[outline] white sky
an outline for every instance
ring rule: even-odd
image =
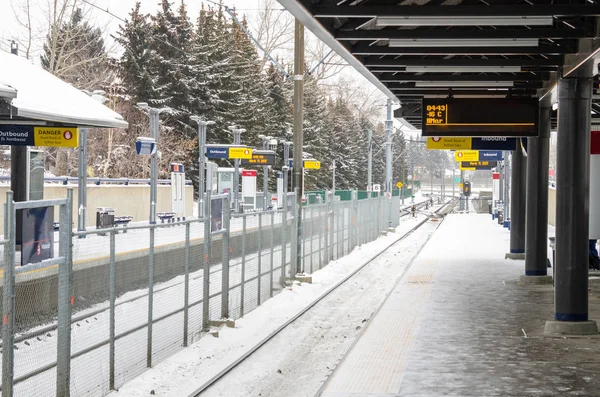
[[[102,10],[107,10],[125,20],[136,3],[136,0],[89,0],[101,9],[91,7],[89,17],[91,23],[104,28],[107,47],[111,46],[113,42],[110,35],[115,33],[122,22]],[[23,28],[18,24],[15,11],[28,0],[0,0],[0,50],[9,51],[10,47],[9,40],[23,35]],[[251,25],[262,4],[262,0],[224,0],[224,5],[237,10],[239,14],[247,15]],[[49,25],[44,21],[44,10],[48,9],[53,0],[29,0],[34,11],[34,20],[32,24],[40,29]],[[350,67],[346,67],[343,72],[344,78],[364,82],[365,89],[370,91],[374,88],[360,74]],[[189,19],[196,20],[202,5],[202,0],[184,0],[188,9]],[[143,13],[153,13],[159,8],[160,0],[140,0]],[[381,115],[373,115],[374,117],[383,121],[384,115],[385,98],[381,94]],[[176,9],[179,5],[181,0],[170,0]],[[272,7],[278,9],[284,9],[276,0]],[[310,33],[307,37],[307,46],[311,45]],[[40,44],[33,49],[39,51],[33,55],[39,55]],[[308,55],[309,48],[307,48],[307,60],[309,60]],[[38,42],[43,43],[43,36]],[[34,56],[34,61],[37,61],[38,57]]]

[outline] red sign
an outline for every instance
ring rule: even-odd
[[[492,175],[492,179],[495,180],[499,180],[500,178],[500,174],[498,173],[493,173]]]
[[[257,171],[255,170],[243,170],[242,172],[242,176],[252,176],[256,177],[257,175]]]
[[[590,154],[591,154],[595,155],[600,154],[600,131],[591,131],[590,136],[591,143],[590,146]]]

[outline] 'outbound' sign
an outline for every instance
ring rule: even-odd
[[[246,147],[230,146],[224,145],[206,145],[206,157],[210,159],[220,158],[221,159],[252,159],[253,149]]]
[[[74,148],[78,147],[78,128],[74,127],[52,127],[40,126],[18,125],[0,125],[0,145],[21,146],[37,146],[60,147]]]

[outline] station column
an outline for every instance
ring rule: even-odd
[[[551,125],[551,106],[550,99],[546,98],[540,102],[539,120],[538,129],[539,137],[528,138],[526,209],[525,275],[520,278],[520,283],[542,283],[551,284],[552,278],[547,273],[548,198],[549,141]]]
[[[561,333],[574,334],[584,334],[597,333],[596,323],[588,320],[588,245],[589,205],[590,121],[592,88],[593,62],[589,61],[568,76],[559,80],[558,87],[558,101],[559,105],[557,155],[556,237],[555,302],[555,321],[547,321],[545,332],[551,334]]]
[[[511,205],[510,210],[510,252],[506,257],[510,259],[524,259],[525,253],[525,223],[526,201],[526,191],[527,173],[526,160],[522,152],[520,143],[519,142],[516,149],[513,153],[511,168],[512,173],[511,178],[510,201]]]

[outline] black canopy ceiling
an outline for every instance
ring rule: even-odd
[[[405,0],[401,1],[377,0],[296,0],[319,24],[325,30],[395,95],[403,106],[395,114],[420,129],[420,102],[425,97],[540,97],[549,91],[563,71],[566,57],[570,54],[581,53],[581,41],[591,42],[592,49],[598,48],[594,38],[600,36],[598,21],[600,14],[600,0]],[[594,105],[600,119],[600,103]],[[284,6],[291,0],[279,0]]]

